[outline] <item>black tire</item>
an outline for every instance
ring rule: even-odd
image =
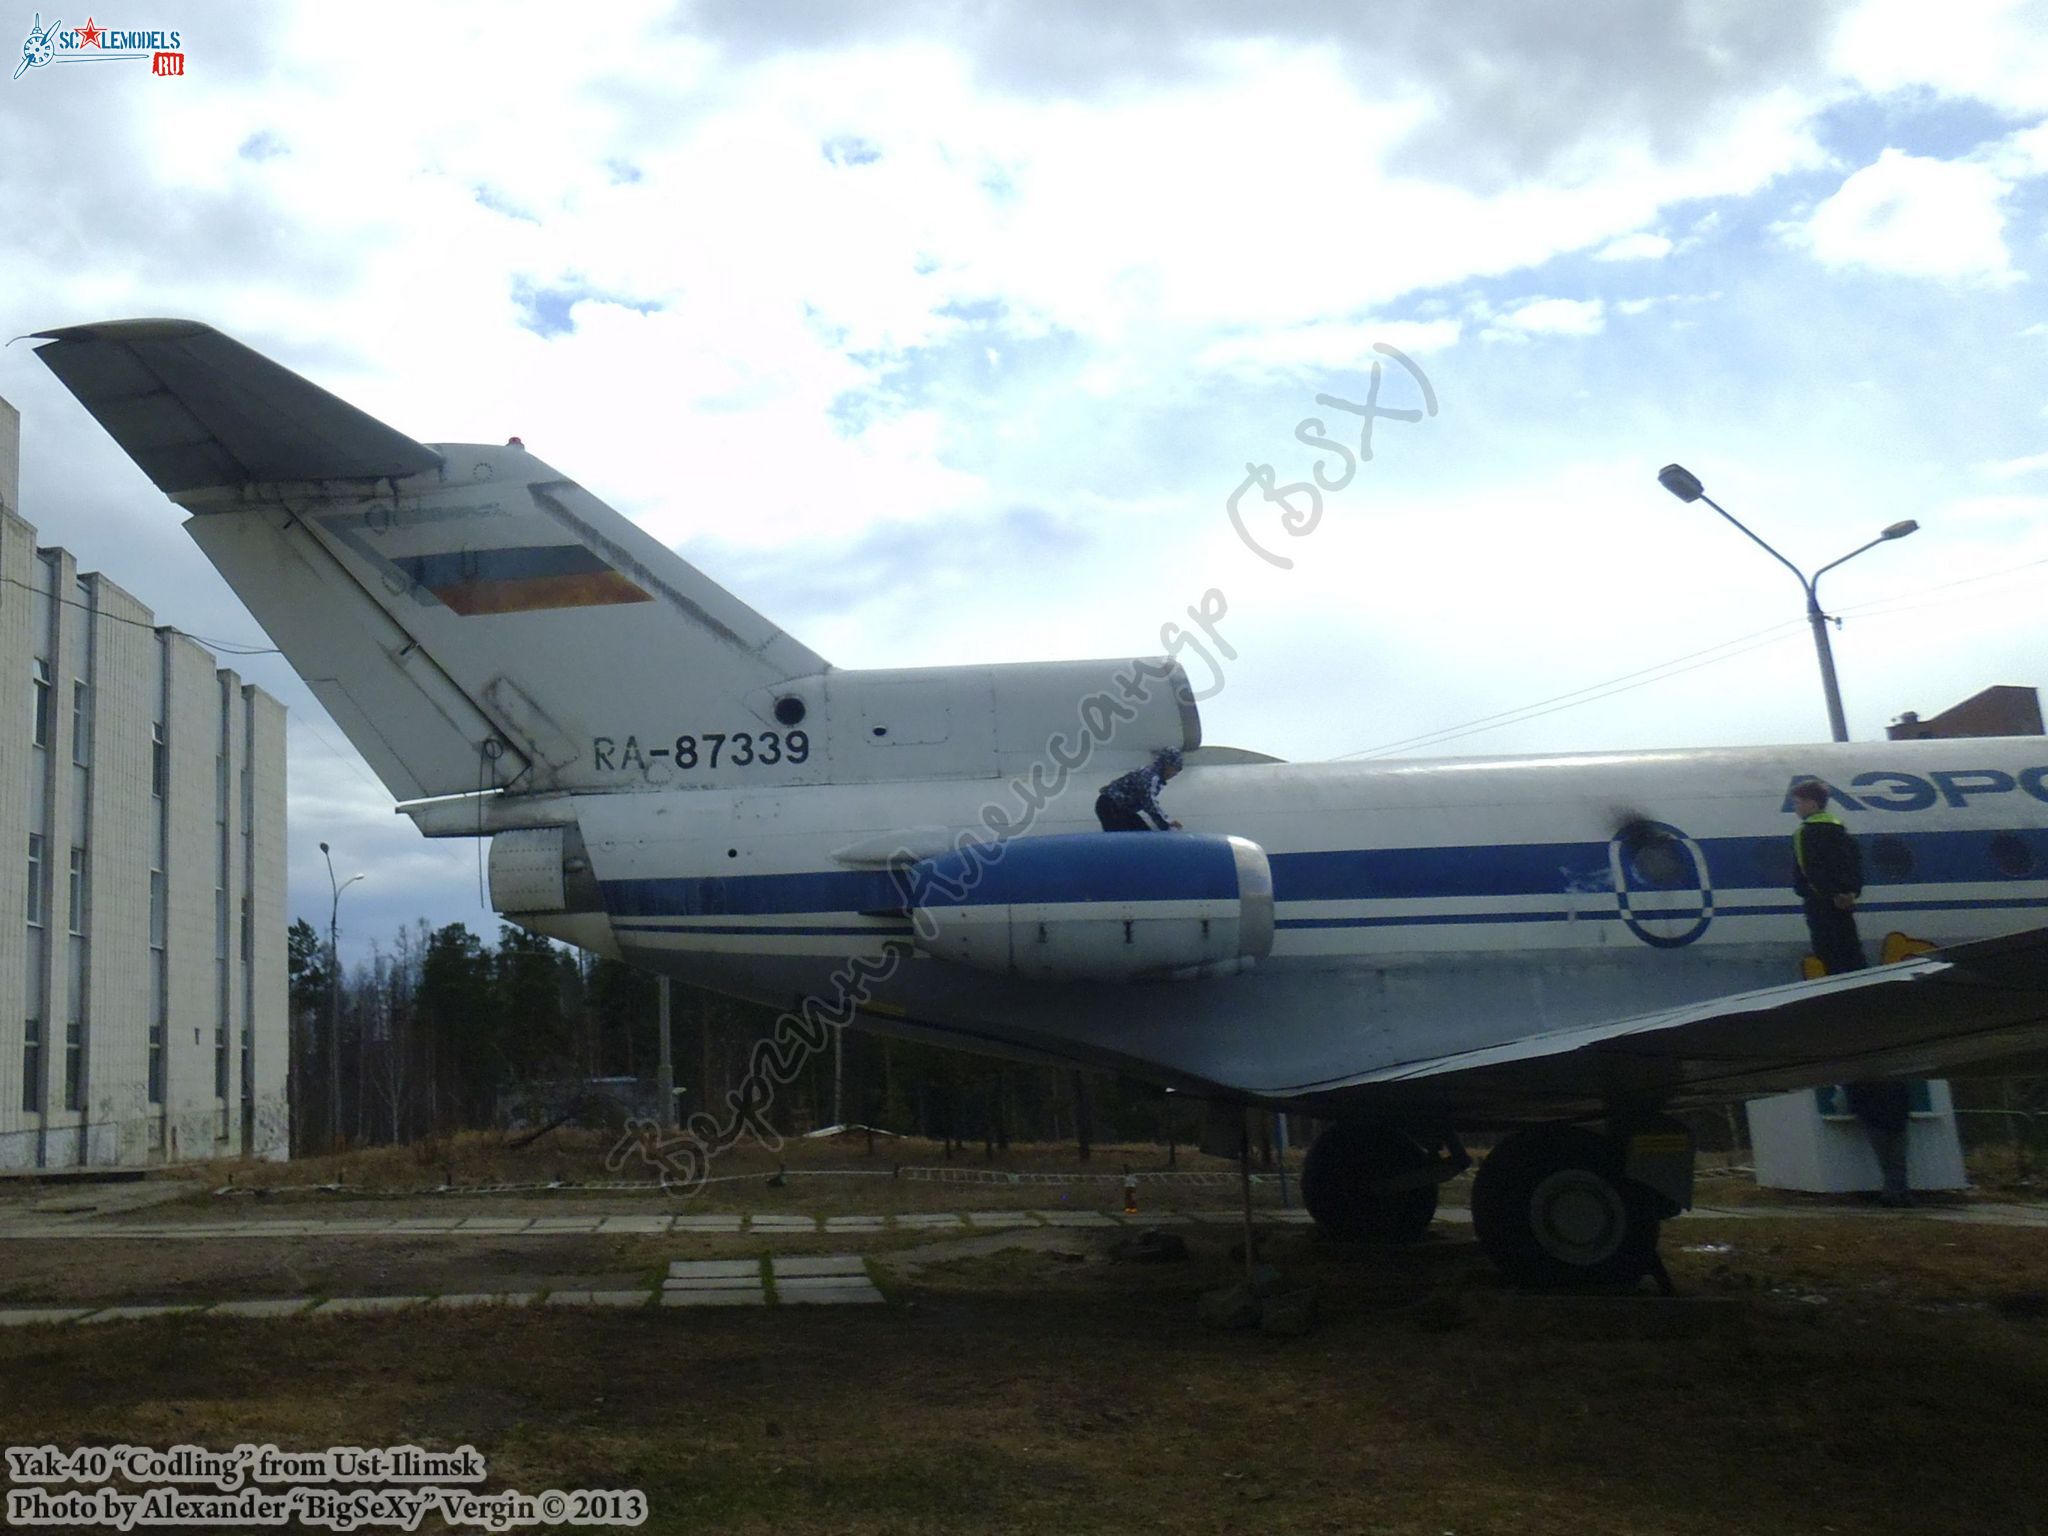
[[[1416,1187],[1387,1189],[1384,1181],[1395,1175],[1417,1171],[1428,1166],[1431,1156],[1408,1135],[1372,1122],[1350,1121],[1328,1126],[1316,1139],[1305,1158],[1301,1178],[1302,1200],[1323,1235],[1342,1242],[1411,1243],[1423,1237],[1435,1216],[1439,1190],[1434,1180]]]
[[[1515,1283],[1533,1289],[1632,1286],[1654,1268],[1660,1221],[1656,1195],[1623,1177],[1621,1148],[1603,1136],[1573,1125],[1544,1125],[1521,1130],[1500,1143],[1482,1164],[1473,1184],[1471,1207],[1476,1236],[1489,1258]]]

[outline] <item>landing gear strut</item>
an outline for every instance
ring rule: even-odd
[[[1407,1134],[1371,1121],[1344,1121],[1328,1126],[1313,1143],[1304,1162],[1300,1181],[1303,1202],[1323,1235],[1343,1241],[1405,1243],[1421,1239],[1435,1216],[1440,1180],[1462,1169],[1464,1162],[1445,1163]]]
[[[1667,1285],[1656,1249],[1661,1219],[1672,1207],[1654,1191],[1624,1174],[1624,1151],[1616,1141],[1578,1126],[1552,1124],[1529,1127],[1504,1139],[1484,1161],[1473,1183],[1471,1207],[1476,1236],[1490,1259],[1514,1282],[1537,1289],[1585,1284],[1633,1286],[1647,1273]]]

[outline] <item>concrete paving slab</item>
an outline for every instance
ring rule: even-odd
[[[752,1276],[707,1276],[664,1279],[662,1286],[663,1291],[702,1290],[759,1289],[762,1283],[757,1270]]]
[[[1138,1213],[1125,1215],[1124,1219],[1127,1224],[1142,1227],[1152,1226],[1185,1225],[1190,1223],[1192,1219],[1187,1213],[1174,1211],[1142,1211]]]
[[[965,1219],[970,1226],[986,1228],[1001,1227],[1030,1226],[1038,1224],[1032,1214],[1024,1211],[977,1211],[965,1213]]]
[[[778,1293],[786,1289],[815,1290],[858,1289],[872,1285],[872,1281],[865,1274],[833,1274],[817,1276],[778,1277],[776,1283]]]
[[[789,1256],[771,1260],[771,1267],[778,1283],[786,1278],[802,1278],[828,1276],[866,1276],[865,1262],[857,1255],[833,1255],[829,1256]]]
[[[647,1291],[559,1291],[550,1293],[546,1299],[547,1306],[570,1306],[623,1308],[644,1307],[650,1303],[651,1293]]]
[[[88,1315],[92,1308],[17,1308],[0,1310],[0,1327],[30,1326],[40,1324],[60,1324]]]
[[[423,1304],[445,1308],[461,1308],[496,1305],[515,1306],[529,1306],[536,1300],[538,1292],[514,1292],[510,1293],[463,1293],[445,1294]]]
[[[1215,1225],[1241,1225],[1243,1220],[1242,1211],[1197,1210],[1186,1213],[1194,1222]]]
[[[528,1230],[534,1232],[590,1233],[597,1231],[602,1218],[594,1216],[535,1217]]]
[[[617,1215],[602,1217],[598,1227],[600,1233],[664,1234],[669,1231],[672,1218],[667,1216]]]
[[[722,1276],[749,1276],[758,1280],[760,1272],[759,1260],[753,1259],[719,1259],[715,1260],[681,1260],[670,1262],[668,1273],[671,1278]]]
[[[766,1306],[766,1293],[758,1287],[750,1290],[715,1290],[695,1289],[664,1291],[660,1304],[665,1307],[730,1306]]]
[[[396,1311],[425,1303],[429,1298],[417,1295],[365,1296],[331,1298],[316,1308],[316,1313],[322,1317]]]
[[[895,1223],[899,1228],[917,1230],[956,1229],[963,1225],[963,1218],[955,1213],[906,1213],[895,1216]]]
[[[461,1218],[453,1216],[427,1218],[402,1218],[394,1220],[390,1225],[390,1230],[397,1232],[445,1232],[454,1230]]]
[[[762,1214],[749,1217],[750,1230],[762,1232],[775,1232],[790,1231],[815,1232],[818,1228],[817,1218],[809,1215]]]
[[[741,1230],[743,1217],[737,1214],[695,1214],[691,1215],[679,1215],[673,1218],[673,1229],[678,1232],[699,1232],[735,1233]]]
[[[778,1287],[777,1298],[780,1305],[814,1305],[837,1304],[871,1305],[882,1304],[886,1298],[870,1283],[864,1282],[858,1285],[835,1285],[822,1281],[799,1281]]]
[[[206,1310],[208,1316],[269,1317],[289,1316],[308,1309],[313,1303],[311,1297],[296,1297],[221,1301]]]
[[[1122,1224],[1118,1219],[1101,1212],[1073,1210],[1032,1212],[1047,1225],[1058,1227],[1110,1227]]]
[[[884,1230],[887,1217],[880,1215],[844,1215],[825,1218],[824,1230],[828,1232],[859,1232]]]
[[[482,1232],[504,1234],[523,1232],[530,1226],[530,1219],[510,1219],[478,1216],[461,1219],[455,1230],[462,1232]]]
[[[89,1323],[95,1323],[122,1320],[159,1318],[168,1316],[191,1314],[201,1310],[197,1304],[176,1304],[172,1305],[140,1305],[111,1307],[90,1314],[83,1321]]]

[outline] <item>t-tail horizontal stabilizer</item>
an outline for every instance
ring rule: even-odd
[[[640,788],[683,783],[681,763],[694,737],[777,732],[774,747],[732,757],[797,762],[823,778],[827,754],[785,742],[788,683],[825,674],[825,662],[582,488],[519,446],[421,445],[209,327],[186,321],[136,320],[47,331],[39,355],[157,485],[194,514],[187,528],[398,800],[421,800],[506,786],[521,791]],[[720,783],[707,751],[691,783]]]

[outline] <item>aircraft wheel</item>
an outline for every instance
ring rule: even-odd
[[[1423,1236],[1436,1214],[1438,1190],[1434,1180],[1413,1187],[1387,1188],[1389,1178],[1427,1168],[1432,1158],[1407,1134],[1367,1121],[1347,1121],[1328,1126],[1313,1143],[1305,1159],[1300,1182],[1303,1202],[1324,1236],[1345,1242],[1413,1243]]]
[[[1507,1138],[1488,1156],[1475,1177],[1470,1204],[1476,1235],[1487,1256],[1515,1283],[1534,1289],[1578,1285],[1632,1285],[1655,1268],[1660,1219],[1655,1194],[1623,1177],[1621,1149],[1608,1139],[1578,1126],[1547,1125],[1525,1129]]]

